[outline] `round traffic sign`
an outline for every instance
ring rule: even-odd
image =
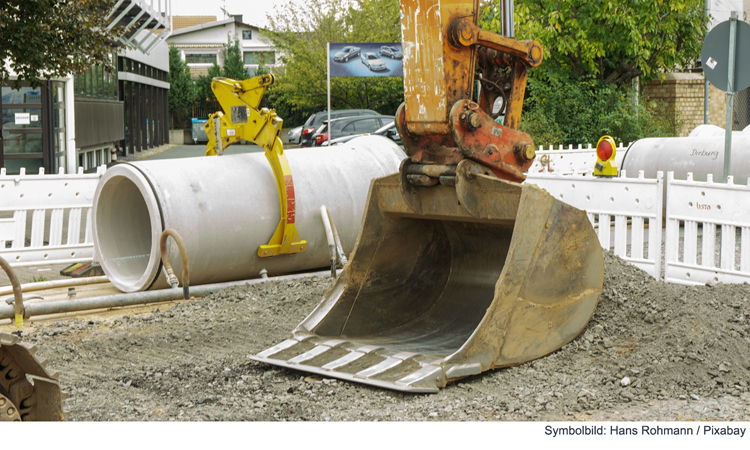
[[[706,77],[713,85],[724,91],[728,91],[729,45],[730,21],[726,21],[717,25],[706,35],[701,54],[701,64]],[[740,20],[736,20],[737,24],[736,33],[735,60],[733,92],[738,92],[750,86],[750,24]]]

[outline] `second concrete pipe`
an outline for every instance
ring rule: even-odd
[[[332,148],[286,150],[293,176],[296,199],[296,225],[301,238],[307,241],[307,249],[302,253],[265,258],[257,257],[258,246],[268,243],[280,219],[279,199],[272,171],[263,153],[258,153],[123,163],[108,169],[96,189],[93,205],[93,236],[98,259],[113,285],[125,293],[169,287],[160,262],[159,237],[165,228],[174,228],[183,237],[189,254],[191,286],[257,277],[262,268],[274,275],[326,267],[329,263],[328,245],[319,210],[325,204],[336,224],[345,249],[350,253],[357,238],[371,179],[398,172],[399,162],[407,156],[390,140],[376,136],[366,136]],[[170,241],[169,258],[176,273],[181,272],[181,260],[175,244]]]

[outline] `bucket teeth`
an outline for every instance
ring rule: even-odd
[[[301,342],[296,338],[285,341],[255,356],[251,356],[251,359],[293,369],[316,373],[322,375],[401,391],[426,393],[437,392],[438,387],[442,385],[442,370],[439,364],[439,360],[428,363],[421,362],[424,357],[418,353],[404,352],[389,354],[384,347],[373,345],[359,345],[343,340],[329,340],[318,343],[311,343],[312,336],[307,336],[301,341],[314,345],[311,349],[287,359],[274,356],[288,352]],[[313,363],[327,353],[338,350],[344,355],[324,364]],[[393,376],[387,376],[395,372],[396,379],[392,380]]]
[[[424,366],[420,369],[396,381],[395,384],[401,386],[408,387],[415,385],[430,383],[433,383],[437,385],[443,385],[442,378],[442,370],[439,364],[430,364]]]
[[[258,354],[257,356],[262,357],[268,357],[276,354],[290,349],[294,347],[308,339],[313,336],[307,336],[307,337],[300,339],[295,338],[286,340]]]
[[[318,357],[331,350],[338,347],[346,341],[342,341],[338,340],[336,341],[326,342],[326,343],[319,345],[304,353],[292,358],[288,360],[288,363],[293,364],[298,364],[306,362]]]
[[[36,346],[32,344],[25,342],[20,342],[19,344],[25,348],[32,356],[36,354],[38,350]]]
[[[409,360],[419,356],[418,354],[406,352],[403,352],[387,358],[383,361],[373,366],[359,372],[354,376],[357,378],[367,378],[374,377],[394,368]]]
[[[355,350],[348,353],[344,356],[321,367],[323,370],[334,371],[350,364],[369,354],[379,350],[383,350],[382,347],[368,345],[360,347]]]

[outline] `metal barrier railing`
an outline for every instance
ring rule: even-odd
[[[78,262],[92,259],[94,252],[92,234],[91,208],[95,189],[99,179],[104,173],[106,166],[100,166],[96,173],[84,174],[82,167],[77,174],[66,175],[62,172],[45,176],[43,168],[35,175],[27,175],[24,169],[17,175],[7,175],[5,169],[0,169],[0,255],[12,266],[25,266],[47,263],[53,264]]]

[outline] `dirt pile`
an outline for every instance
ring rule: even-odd
[[[24,330],[24,339],[37,343],[41,351],[61,373],[62,387],[72,395],[65,403],[72,420],[632,420],[675,420],[698,419],[747,420],[750,415],[750,366],[750,288],[747,284],[692,287],[663,284],[607,253],[604,290],[598,308],[585,332],[558,352],[531,363],[467,378],[433,395],[408,395],[268,366],[246,358],[289,337],[292,329],[315,307],[333,281],[328,278],[312,278],[233,288],[165,309],[155,307],[151,313],[123,317],[113,320],[71,320],[37,324]]]

